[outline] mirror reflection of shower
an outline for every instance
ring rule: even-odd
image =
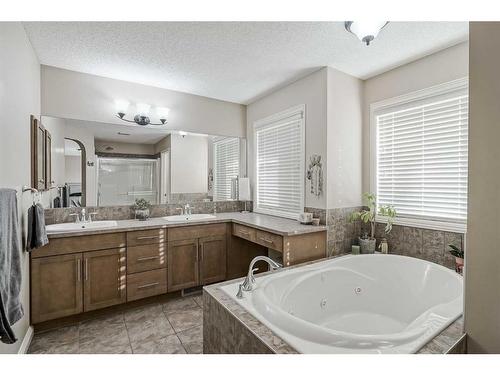
[[[158,159],[98,157],[97,195],[97,200],[98,206],[123,205],[130,205],[134,203],[136,199],[144,199],[148,201],[152,204],[158,204]]]

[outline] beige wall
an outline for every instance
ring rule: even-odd
[[[254,173],[253,134],[253,126],[254,122],[298,105],[305,104],[305,143],[306,167],[312,153],[322,155],[324,175],[324,189],[327,185],[326,177],[327,163],[327,140],[326,136],[327,128],[327,68],[323,68],[299,80],[252,103],[247,106],[247,116],[248,174],[251,180],[253,190]],[[326,208],[326,193],[318,198],[310,194],[310,186],[306,182],[305,197],[305,207]]]
[[[457,45],[420,59],[369,79],[364,82],[363,138],[363,191],[370,191],[370,127],[369,108],[370,104],[376,102],[408,93],[467,76],[468,74],[468,43],[462,43]]]
[[[155,154],[155,144],[144,144],[132,143],[118,142],[114,142],[95,140],[95,152],[112,153],[126,154],[145,155],[151,155]],[[113,147],[113,150],[106,150],[107,146]]]
[[[500,65],[500,52],[496,47],[495,41],[500,37],[500,23],[496,22],[487,23],[473,22],[470,24],[469,81],[470,88],[469,141],[468,219],[467,236],[465,288],[465,328],[468,335],[468,352],[473,353],[500,353],[500,297],[499,293],[500,277],[500,202],[499,198],[500,186],[500,150],[498,143],[500,136],[500,78],[497,70]]]
[[[172,132],[171,137],[170,163],[171,173],[171,182],[170,189],[171,193],[208,193],[208,136],[193,135],[189,134],[184,137]]]
[[[40,110],[40,65],[25,32],[21,23],[1,22],[0,27],[0,167],[0,187],[17,189],[19,214],[21,219],[21,225],[25,226],[26,220],[25,216],[27,209],[31,203],[30,193],[20,194],[21,186],[30,183],[30,114],[39,116]],[[24,317],[12,327],[18,339],[15,344],[9,345],[0,343],[0,353],[17,353],[29,326],[29,259],[27,253],[23,253],[22,262],[23,277],[21,297],[25,313]]]
[[[326,170],[328,184],[324,185],[327,196],[327,208],[335,208],[352,207],[361,205],[362,161],[362,119],[363,81],[332,68],[328,68],[327,113],[327,168]]]
[[[124,124],[116,117],[115,100],[120,99],[135,103],[143,102],[149,104],[153,107],[158,106],[170,107],[171,111],[168,120],[170,130],[182,130],[201,133],[232,136],[245,136],[245,106],[237,104],[179,92],[91,75],[42,65],[42,115],[71,119],[117,124]]]

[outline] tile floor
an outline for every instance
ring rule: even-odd
[[[202,297],[200,296],[179,298],[167,302],[147,305],[103,317],[82,322],[78,324],[46,332],[35,334],[29,349],[29,354],[175,354],[201,354],[203,349],[203,320]]]

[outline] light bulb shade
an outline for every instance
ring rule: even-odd
[[[157,107],[156,110],[157,114],[160,119],[167,119],[168,115],[170,111],[170,109],[166,107]]]
[[[357,36],[359,40],[369,45],[371,41],[377,37],[380,31],[388,22],[386,21],[346,21],[345,26],[346,30],[352,33]]]
[[[116,113],[119,113],[126,114],[127,111],[129,107],[129,102],[125,100],[115,100],[115,105]]]
[[[136,105],[137,115],[144,116],[148,116],[150,109],[150,105],[148,104],[143,103],[139,103]]]

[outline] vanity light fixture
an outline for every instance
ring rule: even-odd
[[[379,33],[388,23],[387,21],[345,21],[345,29],[349,32],[357,36],[359,40],[366,44],[367,46],[376,38]]]
[[[151,106],[145,103],[137,103],[136,108],[137,113],[132,121],[125,118],[127,110],[128,110],[130,103],[126,101],[122,100],[116,100],[115,103],[117,113],[117,117],[124,121],[137,124],[141,126],[154,125],[165,125],[167,122],[167,117],[169,112],[169,108],[162,107],[155,108],[161,123],[153,123],[150,121],[149,114]]]

